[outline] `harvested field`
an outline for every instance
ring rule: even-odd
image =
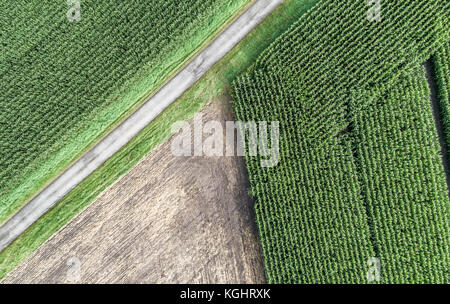
[[[75,256],[81,263],[81,283],[261,283],[265,281],[263,264],[253,216],[253,204],[248,195],[248,181],[243,159],[232,157],[205,158],[201,157],[172,157],[169,141],[158,148],[51,238],[23,263],[4,279],[2,283],[66,283],[69,269],[68,261]],[[230,106],[223,100],[214,103],[203,111],[205,120],[211,118],[219,121],[231,118]]]

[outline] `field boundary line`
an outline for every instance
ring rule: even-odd
[[[10,218],[0,229],[0,252],[4,249],[43,215],[55,205],[69,192],[123,147],[166,108],[176,100],[232,49],[285,0],[257,0],[221,33],[185,67],[173,77],[157,92],[123,122],[86,153]]]
[[[445,133],[443,119],[441,115],[441,108],[439,102],[439,90],[437,82],[436,67],[435,63],[432,58],[431,58],[426,61],[422,64],[425,70],[428,85],[430,92],[430,105],[432,110],[433,118],[437,133],[440,148],[441,152],[441,158],[446,181],[448,190],[448,194],[450,198],[450,172],[448,154],[448,150]]]

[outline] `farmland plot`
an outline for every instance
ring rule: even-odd
[[[356,111],[352,121],[356,152],[356,159],[360,172],[363,196],[367,208],[368,220],[375,253],[382,263],[382,283],[444,283],[449,281],[447,270],[450,264],[448,215],[450,211],[450,205],[440,152],[440,148],[430,105],[430,94],[424,68],[420,66],[400,79],[397,85],[376,102],[369,105],[366,111]]]
[[[248,74],[241,77],[234,85],[235,110],[239,120],[280,121],[280,162],[277,168],[260,168],[258,157],[247,157],[247,166],[253,195],[256,199],[256,211],[269,281],[280,283],[343,283],[376,281],[387,282],[448,282],[448,219],[449,203],[436,131],[433,124],[427,85],[423,69],[416,68],[449,39],[450,28],[443,22],[449,18],[450,4],[444,1],[431,2],[417,1],[387,2],[383,7],[383,20],[375,22],[367,19],[365,1],[324,1],[320,2],[268,48]],[[375,266],[377,275],[368,272]]]
[[[365,274],[359,270],[364,268],[368,258],[374,256],[369,237],[368,227],[365,217],[365,208],[360,196],[357,172],[350,144],[343,138],[333,137],[326,141],[308,144],[300,134],[302,123],[296,120],[301,110],[291,106],[298,98],[297,91],[290,89],[283,78],[273,78],[256,72],[255,78],[242,80],[236,90],[236,99],[239,104],[236,108],[237,117],[244,121],[259,120],[280,121],[280,157],[278,167],[262,169],[258,158],[246,158],[252,194],[255,198],[255,208],[266,265],[266,272],[270,283],[357,283],[364,280]],[[337,121],[341,117],[333,116]]]

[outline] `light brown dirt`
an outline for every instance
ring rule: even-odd
[[[233,283],[264,283],[265,279],[260,246],[258,242],[252,207],[253,203],[248,195],[248,180],[243,158],[233,157],[174,157],[170,151],[170,141],[159,147],[73,219],[4,279],[4,283]],[[222,121],[233,119],[228,101],[222,100],[213,103],[203,111],[204,121],[211,119]],[[73,257],[80,261],[79,273],[71,262]]]

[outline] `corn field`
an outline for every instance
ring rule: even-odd
[[[250,71],[235,81],[233,89],[234,107],[238,119],[245,121],[280,121],[280,161],[277,167],[268,169],[259,166],[259,157],[246,157],[251,187],[269,283],[369,283],[370,260],[379,260],[381,274],[376,283],[449,283],[449,232],[448,217],[450,206],[438,139],[430,105],[430,92],[422,63],[436,53],[449,39],[450,28],[445,20],[449,20],[450,5],[449,1],[384,1],[381,22],[369,21],[365,13],[368,9],[365,1],[341,1],[321,0],[264,52]],[[442,63],[439,72],[444,80],[449,75]],[[448,54],[437,58],[439,62],[448,62]],[[440,87],[448,92],[448,86],[442,79]]]

